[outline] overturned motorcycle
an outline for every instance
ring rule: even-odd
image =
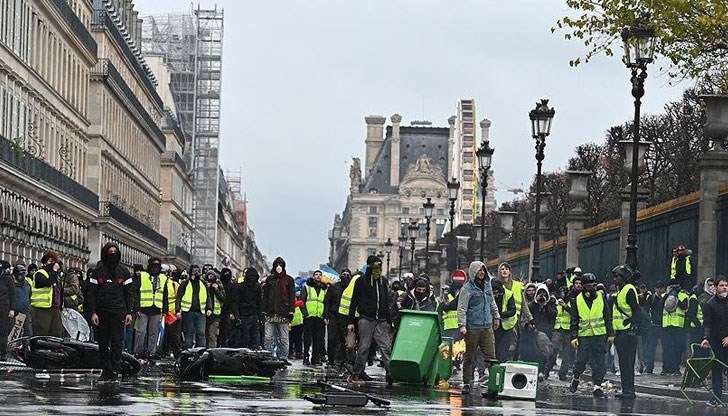
[[[98,351],[98,344],[83,342],[68,338],[61,338],[49,336],[33,336],[20,338],[8,343],[8,348],[14,357],[33,369],[44,370],[103,369],[103,364]],[[119,372],[123,377],[137,374],[141,368],[141,364],[131,355],[124,351]]]
[[[286,362],[279,359],[269,351],[261,350],[252,350],[245,348],[193,348],[181,352],[176,363],[176,371],[180,378],[187,380],[204,380],[211,376],[250,376],[273,377],[278,370],[286,367]]]

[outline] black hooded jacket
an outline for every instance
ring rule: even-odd
[[[139,303],[133,293],[132,277],[130,273],[126,268],[119,264],[120,258],[119,247],[113,243],[108,243],[101,249],[101,261],[94,272],[93,277],[89,279],[91,284],[88,293],[87,306],[90,313],[105,312],[123,314],[133,314],[135,305]],[[108,249],[113,246],[117,248],[117,255],[112,257],[108,253]]]
[[[263,286],[262,311],[269,317],[276,317],[280,319],[292,319],[295,308],[295,284],[293,278],[286,274],[285,266],[285,262],[281,257],[277,257],[273,263],[273,267]],[[280,274],[276,272],[276,268],[280,264],[284,270]]]
[[[235,286],[234,296],[232,302],[231,311],[236,318],[254,317],[258,317],[261,311],[261,287],[258,281],[258,275],[256,272],[255,275],[246,276],[243,282]]]
[[[371,267],[367,267],[365,274],[358,278],[355,284],[353,291],[349,314],[350,323],[356,323],[356,312],[358,311],[361,317],[369,320],[386,321],[390,320],[389,309],[389,292],[387,287],[386,278],[382,277],[378,279],[373,279],[371,271]]]
[[[324,299],[324,308],[323,317],[326,319],[336,318],[341,316],[338,312],[340,305],[340,303],[343,292],[351,280],[351,276],[347,278],[343,278],[334,284],[329,286]]]

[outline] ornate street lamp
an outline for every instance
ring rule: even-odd
[[[417,236],[419,232],[419,226],[416,221],[412,221],[408,227],[408,236],[411,242],[411,251],[410,272],[414,274],[414,267],[415,247],[415,243]]]
[[[491,166],[494,149],[489,146],[489,141],[482,141],[480,146],[476,151],[479,166],[481,193],[481,230],[480,253],[480,261],[485,262],[485,204],[487,189],[488,172]]]
[[[389,278],[390,266],[390,256],[392,251],[393,243],[390,238],[388,238],[384,245],[385,249],[386,256],[387,278]]]
[[[447,183],[448,193],[448,197],[450,204],[450,209],[449,213],[450,217],[450,246],[449,251],[457,257],[454,228],[455,204],[458,198],[458,194],[460,186],[460,184],[457,178],[453,178],[452,181]],[[447,270],[451,272],[454,270]]]
[[[642,13],[631,27],[625,27],[622,31],[622,37],[624,44],[624,63],[631,72],[632,95],[634,99],[633,144],[633,149],[638,149],[640,144],[640,119],[641,99],[644,95],[644,82],[647,76],[647,64],[653,62],[655,42],[655,36],[654,29],[649,25],[650,13]],[[639,151],[632,151],[629,221],[626,252],[626,263],[635,270],[637,266],[637,215]]]
[[[398,241],[399,255],[399,274],[400,282],[402,279],[402,267],[404,251],[406,247],[407,238],[408,237],[403,234],[399,237]]]
[[[555,110],[548,107],[548,99],[542,99],[541,102],[536,104],[536,108],[529,112],[532,128],[532,136],[535,141],[537,168],[536,182],[535,221],[533,240],[534,244],[531,281],[540,281],[540,221],[541,199],[542,163],[544,157],[545,139],[549,135],[553,118],[555,114]]]
[[[429,236],[431,228],[430,227],[430,222],[434,212],[434,208],[435,204],[431,202],[431,198],[429,196],[423,204],[425,218],[426,222],[426,232],[425,255],[428,261],[429,259]]]

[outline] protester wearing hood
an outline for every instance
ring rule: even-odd
[[[53,251],[47,251],[41,259],[42,267],[35,272],[31,280],[31,313],[33,324],[33,333],[37,335],[62,337],[63,331],[61,320],[62,296],[61,286],[59,280],[59,274],[62,269],[61,263],[57,253]]]
[[[287,362],[287,358],[289,351],[289,325],[293,318],[295,307],[295,284],[293,278],[286,273],[286,264],[283,258],[277,257],[273,262],[273,266],[270,274],[263,285],[262,309],[265,316],[265,346],[267,350],[273,352],[278,358]]]
[[[703,295],[709,279],[710,279],[713,284],[713,279],[707,278],[699,285],[695,285],[690,292],[688,300],[688,308],[686,314],[686,326],[690,327],[685,329],[689,332],[689,344],[697,343],[699,344],[702,340],[704,331],[703,326],[703,312],[699,297]],[[697,350],[693,356],[693,358],[698,357],[707,357],[707,351],[701,350]],[[709,287],[714,291],[714,285]]]
[[[687,291],[695,284],[695,268],[688,250],[685,245],[681,244],[676,247],[675,254],[672,259],[670,269],[671,269],[669,286],[679,286],[682,290]]]
[[[578,350],[570,390],[574,394],[577,390],[580,377],[585,370],[587,362],[590,363],[594,385],[593,394],[597,398],[604,394],[601,387],[606,371],[605,355],[607,351],[607,344],[614,343],[611,308],[604,295],[596,291],[596,277],[591,273],[585,273],[582,277],[584,288],[578,296],[570,302],[572,311],[570,326],[572,347]]]
[[[3,264],[3,269],[0,273],[0,360],[5,361],[6,357],[7,341],[9,333],[14,324],[16,305],[16,301],[14,280],[11,269]]]
[[[238,339],[234,346],[243,348],[256,349],[260,348],[259,339],[259,324],[258,317],[261,311],[262,294],[260,284],[258,283],[259,275],[258,271],[254,267],[246,268],[243,282],[234,286],[232,298],[230,302],[231,321],[236,323],[238,335]]]
[[[544,334],[549,341],[552,336],[557,314],[556,302],[554,297],[551,296],[550,291],[547,285],[543,283],[538,283],[535,287],[533,298],[529,303],[529,308],[533,317],[533,325],[526,328],[522,335],[523,339],[519,345],[522,360],[538,362],[540,372],[539,377],[547,380],[550,374],[547,370],[546,364],[550,355],[547,356],[542,353],[543,349],[539,347],[539,332]]]
[[[574,351],[570,344],[571,340],[570,333],[571,316],[572,312],[570,305],[571,303],[568,297],[568,290],[566,286],[560,287],[556,302],[556,306],[557,314],[551,339],[553,348],[551,356],[544,371],[544,374],[549,374],[556,363],[557,356],[561,355],[561,362],[558,374],[559,380],[566,381],[568,372],[573,363]],[[578,282],[581,282],[580,277]]]
[[[403,294],[403,298],[401,304],[401,309],[417,310],[424,311],[435,311],[437,307],[431,296],[429,284],[426,279],[420,277],[415,280],[414,285],[414,289]]]
[[[613,279],[618,291],[613,300],[612,312],[614,329],[616,333],[615,342],[619,363],[622,392],[615,395],[615,397],[625,399],[632,399],[636,397],[634,385],[635,364],[638,342],[637,331],[644,328],[639,328],[643,321],[642,316],[642,309],[638,301],[637,288],[633,285],[640,277],[639,271],[632,268],[628,265],[619,265],[612,270]]]
[[[186,350],[194,346],[199,347],[206,347],[206,319],[205,312],[209,295],[203,279],[202,269],[198,265],[194,264],[189,267],[189,278],[181,283],[177,292],[177,305],[179,305],[177,316],[182,319],[182,331],[184,335],[184,342]]]
[[[219,340],[218,342],[221,347],[229,347],[229,340],[232,326],[234,325],[234,321],[231,322],[230,318],[231,312],[231,304],[235,285],[237,283],[230,268],[225,267],[221,269],[219,278],[226,296],[226,300],[223,304],[222,307],[219,332]]]
[[[494,332],[496,357],[499,362],[505,362],[511,360],[515,351],[515,344],[514,340],[516,335],[515,328],[517,326],[516,317],[517,310],[515,304],[513,293],[503,287],[503,283],[499,280],[493,279],[491,283],[494,298],[500,312],[501,324],[499,328]]]
[[[441,295],[438,303],[437,310],[442,316],[443,332],[443,336],[453,338],[453,342],[456,342],[462,339],[459,331],[457,319],[457,313],[458,293],[452,289],[454,285],[459,293],[460,284],[454,282],[449,286],[443,286]]]
[[[23,324],[23,332],[22,336],[32,336],[32,319],[30,315],[30,308],[31,288],[25,265],[21,264],[18,264],[14,266],[12,273],[15,287],[15,310],[16,314],[22,314],[26,316]]]
[[[322,271],[316,270],[303,286],[300,299],[304,304],[301,309],[304,319],[304,352],[303,365],[320,365],[325,356],[325,349],[324,345],[326,326],[324,319],[325,298],[327,290],[325,286],[322,282]]]
[[[83,304],[84,298],[81,290],[79,276],[80,272],[74,268],[69,268],[62,279],[63,305],[64,308],[69,308],[78,311]]]
[[[463,365],[463,385],[462,394],[470,394],[470,384],[473,380],[474,372],[473,362],[479,347],[485,355],[486,367],[491,361],[496,361],[494,331],[500,327],[500,314],[492,291],[491,280],[484,263],[479,261],[475,261],[470,264],[469,271],[469,280],[460,292],[458,303],[458,325],[465,341],[466,347]]]
[[[328,331],[328,358],[330,363],[336,368],[340,367],[345,363],[353,361],[353,357],[350,357],[346,348],[346,337],[348,321],[348,317],[339,313],[343,293],[352,280],[352,275],[350,269],[343,269],[340,273],[340,280],[328,288],[324,300],[324,311],[323,315]]]
[[[359,339],[359,346],[351,379],[355,380],[360,379],[366,381],[372,379],[364,372],[373,339],[381,351],[381,361],[386,371],[386,382],[391,385],[392,381],[389,371],[389,365],[391,349],[391,341],[389,329],[389,298],[386,280],[382,276],[382,260],[376,256],[368,256],[366,270],[363,275],[355,280],[349,310],[349,320],[348,331],[353,332],[357,323]]]
[[[716,358],[724,363],[728,362],[728,279],[722,275],[715,278],[715,295],[710,298],[703,307],[704,319],[704,336],[700,346],[705,349],[711,348],[715,354]],[[707,404],[713,407],[721,406],[723,387],[723,374],[725,370],[724,366],[718,365],[714,365],[712,371],[712,390],[715,397]]]
[[[98,341],[100,359],[104,366],[100,379],[107,380],[114,380],[117,376],[121,361],[124,330],[123,326],[131,324],[135,306],[136,298],[133,293],[131,276],[128,270],[120,264],[121,256],[118,246],[114,243],[108,243],[100,250],[101,261],[94,272],[94,277],[90,279],[91,285],[88,298],[88,307],[91,314],[91,322],[96,328],[95,336]]]

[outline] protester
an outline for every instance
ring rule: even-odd
[[[570,333],[571,316],[572,312],[566,286],[561,286],[556,303],[556,309],[557,313],[553,333],[551,338],[553,349],[552,354],[545,369],[544,374],[550,374],[551,370],[555,365],[558,356],[561,355],[561,362],[558,373],[559,380],[566,381],[569,370],[573,362],[574,354],[574,350],[570,345],[571,340]],[[581,282],[581,277],[572,282],[572,287]]]
[[[516,316],[517,311],[513,293],[503,287],[503,283],[499,280],[493,279],[491,283],[494,298],[499,310],[501,321],[501,326],[494,331],[496,359],[500,362],[505,362],[511,359],[513,355],[515,347],[514,339],[516,330],[514,329],[517,325]]]
[[[22,336],[33,336],[32,325],[32,319],[30,315],[30,308],[31,288],[27,274],[26,267],[22,264],[17,264],[13,269],[13,276],[15,287],[15,309],[16,314],[25,314],[25,319],[23,325]]]
[[[722,275],[715,278],[715,295],[710,298],[706,303],[703,311],[704,315],[704,338],[701,343],[702,348],[711,348],[717,359],[724,363],[728,363],[728,279]],[[722,406],[721,402],[723,390],[723,375],[726,369],[720,365],[714,365],[712,371],[712,392],[715,397],[708,402],[708,406],[713,407]]]
[[[236,324],[239,337],[239,343],[236,347],[255,349],[260,348],[259,337],[259,327],[258,317],[261,312],[261,288],[258,282],[259,276],[257,269],[250,267],[245,270],[244,279],[243,283],[237,285],[234,289],[234,300],[231,301],[230,310],[233,315],[229,318]]]
[[[529,304],[529,308],[533,318],[533,327],[538,331],[546,335],[549,342],[553,334],[557,313],[556,298],[551,296],[550,291],[547,285],[543,283],[538,283],[533,299]],[[533,354],[522,354],[522,360],[538,362],[540,372],[539,377],[542,379],[548,379],[549,373],[546,369],[546,364],[551,355],[543,356],[542,349],[538,348],[538,333],[527,329],[523,335],[534,336],[533,340],[529,342],[522,342],[520,347],[525,347],[526,350],[531,350]]]
[[[207,297],[206,314],[206,345],[209,349],[218,347],[218,339],[221,320],[221,316],[226,297],[224,287],[215,269],[210,269],[205,276],[205,283],[208,295]]]
[[[643,321],[642,316],[642,309],[638,301],[637,290],[633,284],[640,278],[640,273],[627,265],[618,265],[612,271],[614,283],[618,288],[618,292],[612,306],[613,326],[616,333],[615,342],[619,364],[622,392],[616,394],[615,398],[628,399],[634,399],[636,396],[634,383],[635,371],[635,363],[638,341],[637,332]]]
[[[88,307],[91,314],[91,322],[96,327],[96,338],[98,342],[100,359],[103,364],[103,368],[100,380],[111,380],[116,379],[121,362],[122,354],[124,330],[123,326],[131,324],[136,300],[132,288],[132,279],[128,270],[120,264],[121,255],[118,246],[113,243],[107,243],[101,250],[101,260],[91,280],[92,285],[89,291]]]
[[[470,263],[469,272],[469,279],[460,292],[458,304],[458,323],[460,330],[464,337],[466,346],[463,365],[463,381],[462,394],[469,394],[471,390],[470,384],[473,380],[474,373],[473,362],[476,353],[479,347],[485,355],[487,362],[496,361],[494,331],[500,327],[500,314],[492,291],[491,280],[484,263],[477,261]]]
[[[325,298],[327,290],[321,281],[323,273],[319,270],[315,270],[311,278],[307,279],[301,291],[300,299],[303,303],[301,310],[304,320],[304,350],[303,365],[320,365],[325,355],[325,348],[324,344],[326,333],[326,325],[324,320]]]
[[[57,253],[53,251],[47,251],[41,259],[42,266],[33,275],[31,282],[31,313],[33,324],[33,335],[62,337],[63,333],[61,318],[62,296],[61,287],[58,276],[62,269],[61,263]]]
[[[680,368],[681,359],[685,348],[685,319],[689,303],[689,299],[687,294],[679,285],[675,284],[668,288],[666,293],[663,295],[662,310],[662,332],[663,364],[662,375],[681,375]]]
[[[3,269],[0,273],[0,361],[6,361],[8,335],[14,324],[14,320],[16,307],[16,297],[14,279],[8,263],[3,265]]]
[[[75,309],[77,312],[83,304],[84,300],[82,290],[81,290],[79,277],[80,271],[74,268],[69,268],[64,275],[62,280],[63,302],[63,308]],[[68,334],[73,336],[76,334]]]
[[[229,340],[232,333],[236,331],[235,321],[231,319],[232,312],[231,305],[236,290],[237,282],[233,279],[232,270],[229,268],[222,268],[220,272],[219,278],[222,284],[222,288],[226,295],[226,300],[222,306],[222,310],[220,319],[219,336],[218,344],[222,347],[230,347]]]
[[[435,311],[437,307],[436,303],[432,297],[430,291],[430,287],[428,281],[422,277],[418,277],[414,282],[414,289],[406,292],[401,296],[403,297],[400,303],[401,309],[405,309],[425,311]]]
[[[352,357],[348,356],[345,343],[347,331],[348,317],[340,314],[339,309],[341,303],[341,299],[344,291],[351,281],[351,271],[348,269],[343,269],[340,274],[340,280],[329,287],[326,293],[324,301],[324,319],[327,326],[328,334],[328,347],[327,349],[329,362],[336,368],[340,368],[345,363],[350,362]]]
[[[283,258],[277,257],[273,263],[273,267],[262,289],[262,309],[265,316],[265,345],[267,350],[272,352],[280,359],[290,364],[286,359],[289,351],[289,337],[290,323],[293,318],[295,307],[295,284],[293,278],[286,273],[286,264]]]
[[[152,256],[148,261],[147,270],[140,273],[140,291],[139,302],[136,314],[136,321],[135,325],[136,329],[134,353],[137,358],[150,359],[155,353],[160,331],[161,315],[163,304],[163,287],[165,286],[167,278],[162,272],[161,263],[161,259]]]
[[[692,286],[696,284],[692,259],[685,245],[681,244],[676,247],[675,254],[671,260],[670,271],[670,279],[669,286],[677,286],[684,291],[689,291]]]
[[[205,314],[208,296],[208,292],[205,284],[202,280],[202,270],[198,265],[194,264],[189,267],[189,275],[188,279],[182,282],[177,292],[177,296],[176,303],[180,309],[177,315],[182,321],[182,330],[184,338],[184,346],[188,349],[194,346],[199,347],[206,347],[206,318]]]

